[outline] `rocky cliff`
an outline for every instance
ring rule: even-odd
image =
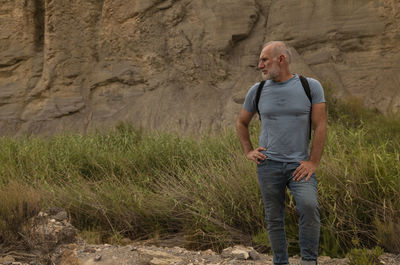
[[[113,126],[119,121],[128,121],[138,126],[154,129],[193,131],[218,129],[222,126],[232,126],[248,88],[260,78],[256,67],[261,46],[268,40],[286,40],[293,49],[294,57],[293,71],[333,84],[337,96],[353,95],[362,98],[366,104],[383,112],[400,112],[400,2],[396,0],[309,0],[305,1],[283,0],[134,0],[0,0],[0,135],[27,134],[51,134],[64,131],[86,132],[93,129]]]

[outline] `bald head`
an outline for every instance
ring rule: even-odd
[[[291,63],[291,59],[292,55],[290,50],[286,43],[282,41],[270,41],[265,44],[263,48],[269,47],[271,51],[271,55],[274,57],[277,57],[281,55],[281,54],[285,56],[286,59],[289,64]]]
[[[263,80],[273,80],[276,82],[282,82],[294,77],[290,70],[291,53],[288,47],[284,42],[280,41],[274,41],[266,43],[260,54],[260,58],[258,66],[262,73]]]

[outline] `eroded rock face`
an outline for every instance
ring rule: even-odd
[[[299,1],[221,0],[217,1],[197,0],[87,0],[60,1],[56,0],[0,0],[0,135],[27,134],[51,134],[67,130],[86,132],[95,128],[110,127],[121,121],[129,121],[140,127],[188,131],[216,129],[226,125],[232,126],[248,88],[261,78],[256,67],[261,46],[268,40],[285,40],[292,46],[295,56],[292,70],[333,84],[339,96],[354,95],[363,98],[366,104],[385,112],[400,112],[400,2],[395,0],[355,1]]]

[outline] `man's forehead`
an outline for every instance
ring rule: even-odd
[[[260,54],[260,58],[265,57],[269,57],[271,48],[271,45],[264,47],[261,52]]]

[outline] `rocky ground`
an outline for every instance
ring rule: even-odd
[[[25,244],[30,247],[30,252],[21,251],[0,249],[0,264],[7,265],[42,265],[46,264],[57,265],[131,265],[135,264],[142,265],[159,265],[174,264],[178,265],[215,264],[245,265],[272,264],[272,257],[256,252],[253,248],[239,245],[225,249],[220,254],[211,250],[201,251],[191,251],[178,247],[160,247],[139,242],[132,242],[124,246],[114,245],[91,245],[76,237],[76,229],[68,222],[66,212],[64,211],[51,210],[46,213],[41,213],[30,221],[21,233],[25,239]],[[384,253],[380,258],[381,264],[389,265],[400,264],[400,255]],[[318,264],[343,265],[349,262],[348,258],[340,259],[333,259],[329,257],[320,257]],[[300,264],[300,257],[291,257],[290,264],[295,265]]]

